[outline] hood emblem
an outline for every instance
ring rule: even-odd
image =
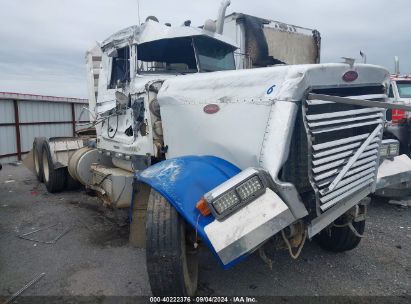
[[[208,114],[213,114],[217,113],[220,109],[220,107],[216,104],[209,104],[205,106],[204,105],[203,111]]]
[[[358,77],[358,73],[355,71],[350,70],[352,71],[347,71],[342,77],[342,79],[346,82],[350,82],[355,81]]]

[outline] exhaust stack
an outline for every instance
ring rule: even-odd
[[[399,61],[399,57],[397,56],[394,57],[395,67],[395,73],[396,75],[400,75]]]
[[[216,33],[221,34],[223,33],[224,23],[225,15],[227,7],[231,4],[231,1],[229,0],[225,0],[223,1],[222,1],[218,14],[216,25]]]
[[[365,64],[367,63],[367,57],[365,53],[361,51],[360,52],[360,56],[362,57],[364,65]]]

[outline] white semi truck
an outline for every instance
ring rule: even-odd
[[[89,65],[90,79],[90,118],[96,130],[96,136],[48,139],[36,138],[33,145],[33,157],[37,175],[50,192],[60,191],[68,184],[80,183],[98,193],[108,207],[132,211],[131,238],[133,242],[146,248],[148,274],[153,295],[194,295],[197,286],[199,245],[208,247],[224,269],[229,268],[257,250],[266,262],[272,263],[264,251],[264,244],[273,241],[287,248],[294,259],[298,256],[306,240],[316,240],[324,249],[340,252],[353,249],[358,245],[364,232],[368,195],[375,191],[384,123],[389,73],[382,67],[354,63],[291,65],[282,65],[264,68],[235,70],[234,53],[238,46],[222,34],[226,2],[222,7],[217,22],[207,21],[203,28],[164,25],[151,18],[141,25],[127,28],[111,36],[88,53],[91,62],[100,61],[98,65]]]

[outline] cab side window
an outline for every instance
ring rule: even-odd
[[[112,68],[109,88],[112,89],[116,88],[117,86],[121,86],[130,81],[130,49],[128,46],[123,48],[118,49],[115,56],[113,56],[112,61]]]

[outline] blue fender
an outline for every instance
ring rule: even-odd
[[[216,253],[203,228],[216,219],[212,215],[206,216],[201,215],[194,205],[202,198],[204,194],[216,187],[240,172],[239,168],[229,162],[217,157],[211,156],[185,156],[166,160],[149,167],[143,171],[137,171],[135,174],[135,180],[141,182],[146,183],[166,198],[176,209],[185,220],[196,229],[201,238],[208,246],[220,262],[221,265],[226,269],[232,266],[242,259],[242,257],[226,265],[223,264]]]

